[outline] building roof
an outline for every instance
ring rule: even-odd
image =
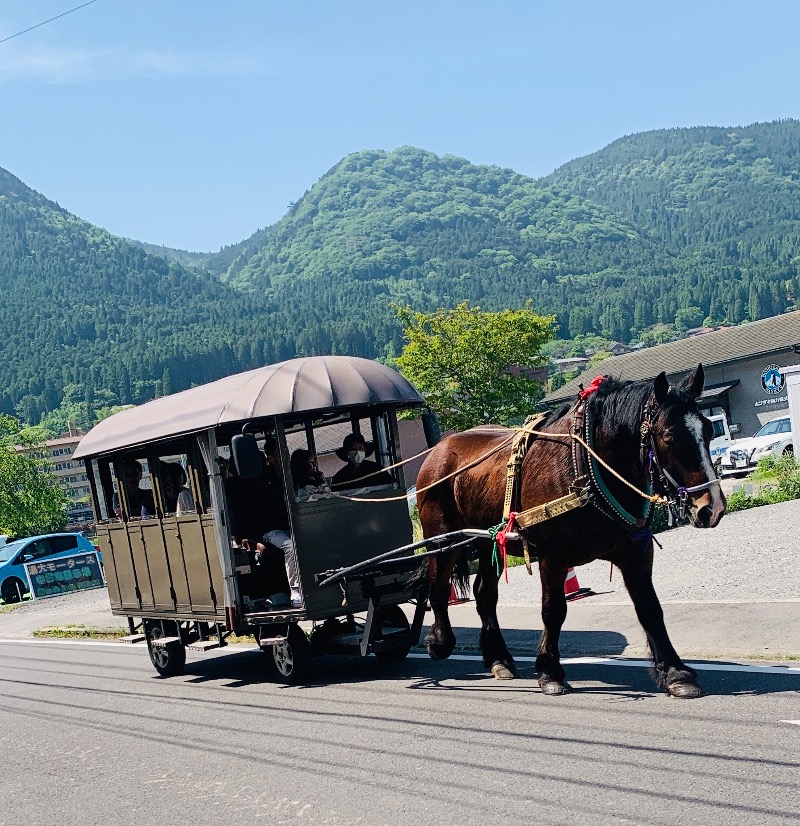
[[[663,371],[670,375],[686,372],[701,363],[706,367],[791,349],[800,344],[800,310],[734,327],[723,328],[700,336],[696,336],[609,358],[593,366],[557,390],[547,395],[543,401],[548,405],[560,403],[578,395],[580,383],[586,385],[599,373],[625,380],[639,380],[654,377]]]
[[[221,424],[244,422],[257,418],[384,404],[407,406],[424,404],[424,399],[414,387],[397,372],[379,363],[361,358],[338,356],[319,356],[291,360],[234,375],[120,412],[102,421],[83,438],[72,458],[81,458],[211,428]]]

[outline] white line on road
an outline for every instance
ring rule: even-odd
[[[800,726],[800,720],[781,720],[780,722],[797,725]]]
[[[800,677],[800,666],[771,666],[721,662],[717,663],[687,661],[688,665],[699,671],[711,671],[738,672],[760,674],[772,674],[796,677]],[[127,645],[118,641],[104,641],[73,639],[32,639],[0,638],[0,644],[14,644],[103,646],[126,650],[134,649],[143,651],[147,650],[145,645]],[[618,667],[652,667],[650,660],[594,657],[575,657],[561,660],[562,665],[594,665]],[[448,658],[452,661],[475,662],[482,662],[482,657],[478,655],[453,654]],[[535,663],[535,657],[525,656],[514,657],[516,663]],[[408,659],[430,659],[426,653],[409,653]],[[795,723],[800,725],[800,721],[782,721]]]
[[[800,677],[800,667],[792,666],[773,666],[751,665],[735,663],[695,663],[687,660],[688,665],[699,671],[747,672],[763,674],[779,674]],[[650,660],[592,657],[577,657],[561,659],[562,665],[602,665],[624,667],[652,667]],[[482,662],[482,656],[454,654],[448,659],[460,661],[475,661]],[[535,663],[535,657],[521,656],[514,656],[515,662]],[[409,658],[427,659],[429,655],[411,653]]]
[[[63,645],[105,646],[112,646],[118,648],[133,648],[118,641],[105,641],[74,639],[24,639],[14,638],[4,639],[0,638],[0,644],[40,644]]]

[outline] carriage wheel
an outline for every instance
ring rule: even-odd
[[[160,675],[164,677],[180,676],[184,671],[186,659],[186,651],[184,645],[180,642],[173,642],[163,646],[153,645],[152,640],[158,639],[164,636],[160,623],[145,621],[145,630],[149,655],[153,665]]]
[[[410,625],[405,613],[399,605],[379,609],[379,619],[381,628],[401,629],[405,630],[405,643],[382,651],[376,651],[376,656],[380,662],[385,663],[397,662],[406,658],[410,651],[412,644],[410,637]]]
[[[269,658],[273,676],[278,682],[289,685],[296,685],[304,681],[310,672],[312,655],[309,641],[303,630],[299,628],[297,624],[293,623],[289,625],[286,640],[271,646],[271,652],[266,652]]]

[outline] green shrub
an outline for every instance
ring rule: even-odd
[[[760,460],[755,470],[747,478],[761,485],[759,492],[750,496],[742,489],[736,491],[728,497],[727,512],[734,512],[751,508],[800,498],[800,462],[792,455],[785,455],[778,457],[767,457]]]

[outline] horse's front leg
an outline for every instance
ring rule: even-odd
[[[434,620],[424,641],[430,657],[435,660],[443,660],[450,656],[456,644],[456,638],[450,622],[448,609],[451,590],[451,578],[457,556],[453,553],[431,556],[428,561],[429,593],[429,603],[434,616]]]
[[[567,615],[567,604],[564,589],[564,583],[568,568],[567,564],[540,557],[539,567],[542,590],[542,613],[543,629],[537,651],[536,668],[539,675],[538,682],[543,693],[549,695],[560,695],[566,693],[569,689],[561,663],[558,645],[560,632]]]
[[[671,696],[681,698],[695,698],[703,695],[695,671],[683,663],[670,641],[664,621],[663,611],[653,585],[652,578],[653,546],[651,541],[648,549],[643,551],[638,547],[631,551],[619,565],[627,589],[631,597],[638,618],[645,632],[654,664],[654,676],[659,686],[666,689]]]
[[[508,650],[499,626],[497,615],[498,591],[499,576],[493,568],[491,550],[487,548],[481,551],[479,558],[479,568],[474,585],[474,594],[476,602],[476,609],[481,618],[480,644],[485,667],[491,670],[497,680],[510,680],[517,676],[517,670],[512,656]]]

